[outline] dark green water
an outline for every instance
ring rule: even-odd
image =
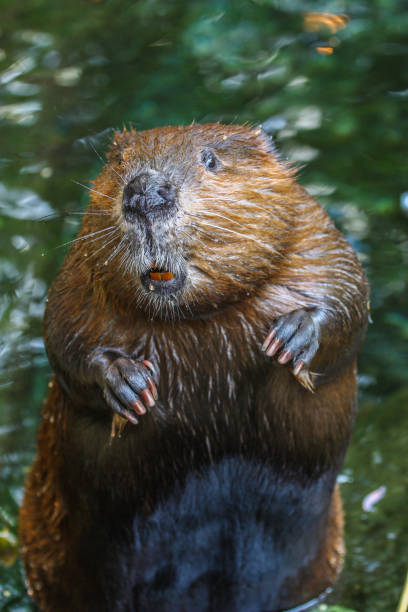
[[[408,290],[408,164],[407,160],[408,112],[408,2],[386,0],[326,1],[268,0],[238,1],[188,0],[102,1],[0,0],[0,568],[0,610],[31,611],[17,557],[16,520],[24,478],[35,451],[35,432],[50,373],[41,337],[41,322],[46,292],[60,265],[66,247],[55,248],[73,237],[81,217],[69,213],[85,208],[88,194],[74,182],[95,177],[101,164],[92,147],[103,152],[111,129],[130,122],[141,129],[158,125],[213,121],[261,123],[275,138],[283,154],[301,166],[299,179],[327,208],[360,254],[372,286],[372,324],[360,360],[361,413],[341,480],[347,518],[347,564],[332,602],[362,612],[395,611],[408,563]],[[366,495],[385,486],[385,496],[367,511],[361,506]],[[325,26],[310,11],[340,14]],[[55,210],[56,219],[40,220]]]

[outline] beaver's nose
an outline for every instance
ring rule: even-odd
[[[162,210],[167,209],[175,204],[175,189],[164,177],[158,176],[152,176],[148,174],[140,174],[127,184],[123,192],[122,208],[126,221],[134,221],[136,216],[146,216],[150,214],[158,213]]]

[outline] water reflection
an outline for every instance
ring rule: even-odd
[[[304,28],[306,31],[313,32],[319,31],[322,29],[328,29],[333,34],[339,30],[345,28],[350,20],[349,16],[345,14],[324,13],[311,12],[304,14]]]
[[[336,600],[360,610],[381,611],[395,607],[405,572],[404,563],[407,540],[407,520],[402,514],[408,468],[405,458],[407,417],[401,407],[407,405],[407,306],[408,216],[405,141],[408,119],[405,110],[407,91],[406,34],[408,15],[397,3],[362,0],[348,5],[334,0],[324,3],[324,12],[316,13],[316,2],[260,0],[243,3],[159,0],[129,4],[118,2],[82,2],[80,15],[72,2],[55,7],[49,0],[30,1],[5,8],[0,33],[0,286],[0,451],[2,480],[0,487],[0,539],[1,561],[10,567],[0,570],[0,609],[28,606],[18,565],[12,562],[16,551],[16,515],[23,477],[34,451],[34,432],[49,373],[41,338],[41,321],[46,291],[62,259],[64,249],[55,248],[72,238],[80,218],[75,213],[85,206],[86,192],[72,181],[84,182],[97,174],[110,132],[104,131],[130,121],[138,127],[216,120],[259,123],[277,139],[283,157],[301,164],[300,179],[328,209],[360,254],[372,282],[372,311],[374,321],[360,361],[360,380],[365,401],[342,484],[348,519],[349,548],[348,567]],[[387,495],[366,517],[360,508],[363,498],[386,483]],[[372,459],[373,448],[384,458],[380,464]],[[56,212],[57,218],[40,221]]]
[[[37,220],[52,214],[53,210],[49,204],[41,199],[35,192],[27,189],[7,188],[4,184],[0,183],[0,214],[18,219],[26,219]],[[37,164],[36,169],[42,167]],[[45,169],[41,168],[40,174]],[[21,172],[27,171],[25,168]]]

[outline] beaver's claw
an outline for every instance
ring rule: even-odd
[[[314,391],[313,379],[313,375],[309,370],[309,366],[319,347],[319,325],[317,321],[316,313],[312,310],[299,309],[276,318],[264,342],[262,349],[268,357],[276,357],[278,363],[283,365],[291,363],[293,369],[293,373],[299,382],[310,391]]]
[[[119,356],[103,368],[101,375],[101,385],[105,402],[116,414],[134,424],[138,423],[137,415],[141,416],[147,413],[147,409],[154,408],[158,396],[156,386],[152,378],[153,368],[152,364],[147,361],[136,361],[129,357]]]

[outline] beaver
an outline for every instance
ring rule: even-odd
[[[343,560],[343,516],[336,481],[351,436],[356,410],[356,355],[364,337],[368,318],[368,283],[355,253],[321,206],[295,181],[295,168],[280,159],[270,138],[258,127],[216,124],[126,130],[115,133],[102,174],[92,183],[90,201],[78,238],[74,240],[48,296],[44,324],[44,339],[53,374],[38,436],[38,452],[28,477],[20,517],[20,537],[29,590],[41,610],[173,612],[276,612],[296,606],[307,610],[337,579]]]

